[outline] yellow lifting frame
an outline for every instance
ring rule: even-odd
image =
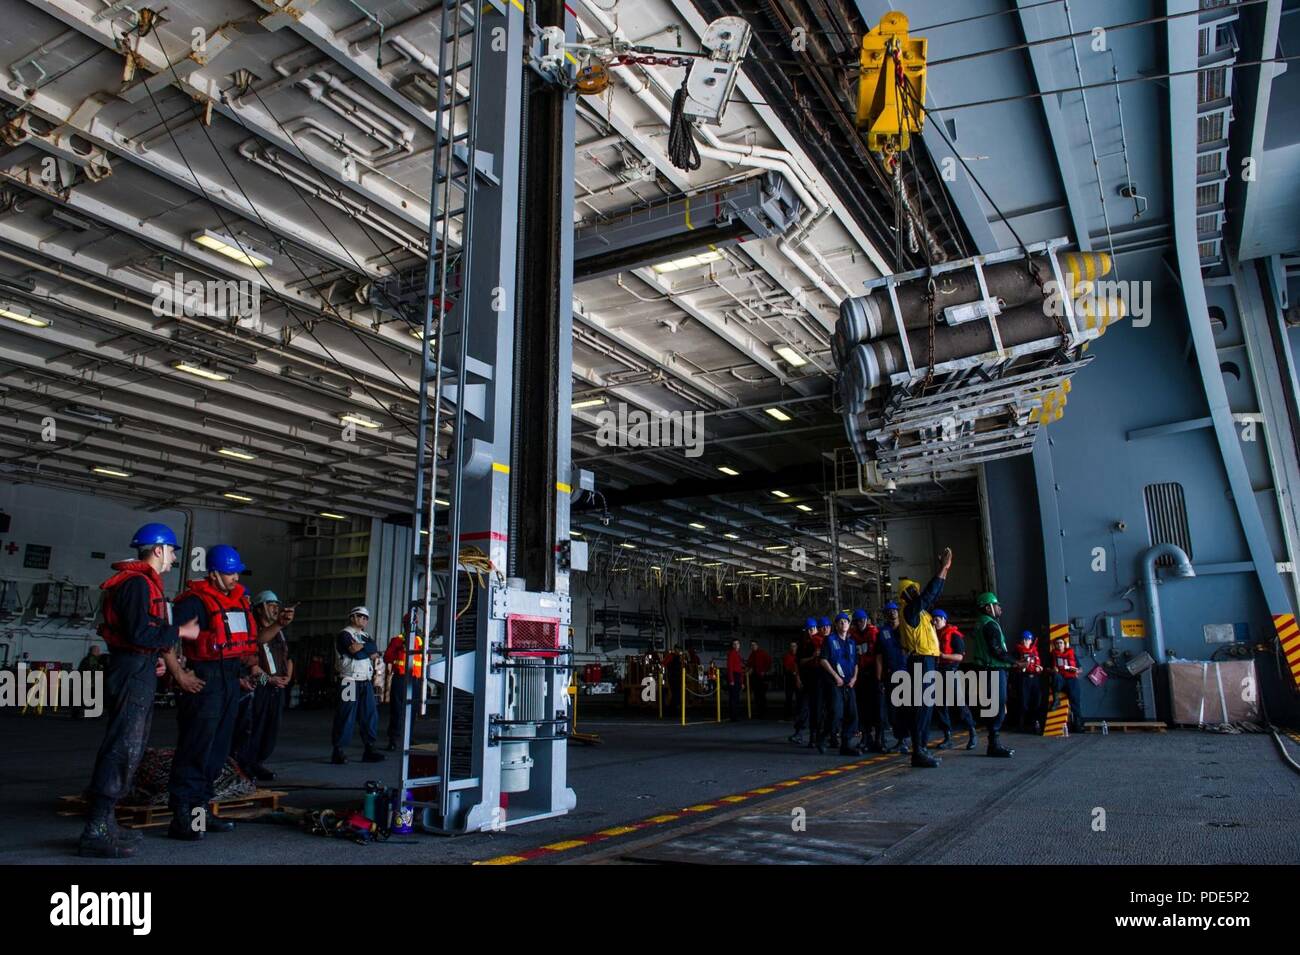
[[[925,75],[928,40],[908,37],[908,18],[900,12],[894,11],[885,15],[877,26],[862,38],[856,125],[866,129],[868,149],[886,156],[909,149],[911,135],[920,133],[924,118]]]

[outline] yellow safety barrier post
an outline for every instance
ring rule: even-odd
[[[686,667],[684,664],[681,669],[680,694],[680,702],[681,726],[687,725],[686,712]]]
[[[752,719],[752,699],[751,697],[749,671],[745,671],[745,682],[746,704],[747,719]]]

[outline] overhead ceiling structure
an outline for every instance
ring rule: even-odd
[[[176,0],[157,8],[100,0],[1,0],[0,61],[0,416],[0,473],[15,481],[38,481],[139,499],[152,506],[205,505],[300,520],[328,514],[388,517],[410,511],[420,341],[414,330],[427,279],[436,67],[437,3],[334,0]],[[855,488],[836,400],[829,341],[840,301],[883,273],[983,251],[1067,236],[1082,248],[1114,252],[1122,270],[1156,268],[1169,234],[1166,197],[1155,186],[1163,164],[1155,83],[1113,81],[1159,72],[1158,27],[1110,31],[1104,54],[1058,37],[1153,15],[1150,3],[989,3],[957,16],[949,3],[919,0],[908,8],[914,33],[929,39],[928,120],[904,179],[915,235],[898,235],[891,186],[852,123],[860,36],[892,7],[881,0],[583,0],[574,4],[583,41],[623,40],[669,56],[696,51],[710,19],[740,14],[755,36],[721,124],[697,127],[698,169],[677,168],[668,146],[673,101],[685,71],[659,60],[612,66],[607,89],[579,100],[576,168],[578,261],[573,307],[574,463],[591,470],[617,519],[605,525],[599,503],[575,509],[576,528],[606,549],[646,551],[646,561],[712,553],[730,568],[822,580],[816,559],[801,573],[769,547],[830,543],[827,491]],[[941,486],[838,500],[850,568],[876,574],[883,546],[877,522],[902,511],[971,506],[973,475],[955,474]],[[702,441],[647,447],[606,439],[634,413],[700,423]],[[225,286],[242,295],[212,303]]]

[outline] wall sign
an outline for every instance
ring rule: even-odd
[[[1124,637],[1135,638],[1142,638],[1146,636],[1145,625],[1145,621],[1141,619],[1121,619],[1121,632]]]
[[[49,569],[52,547],[44,545],[27,544],[24,551],[23,568],[28,569],[34,569],[45,570]]]

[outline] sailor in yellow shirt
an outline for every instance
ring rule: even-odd
[[[930,614],[940,597],[952,559],[952,550],[946,547],[939,558],[939,566],[936,574],[922,590],[914,579],[901,578],[898,585],[899,621],[900,644],[908,656],[907,670],[913,683],[908,696],[906,711],[912,744],[912,766],[918,768],[935,768],[942,760],[930,755],[927,748],[933,706],[920,703],[927,673],[933,673],[940,653],[939,640]]]

